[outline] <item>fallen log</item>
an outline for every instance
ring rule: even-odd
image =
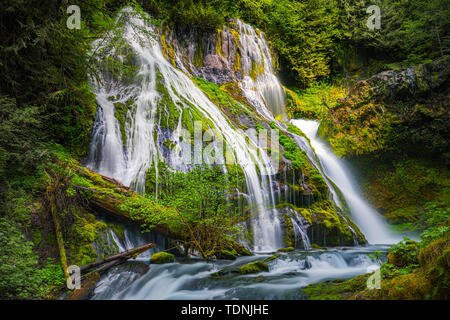
[[[80,267],[80,272],[82,273],[99,266],[103,266],[93,271],[98,272],[104,271],[108,269],[113,266],[117,265],[126,261],[131,258],[135,258],[138,255],[156,246],[156,245],[152,243],[148,243],[135,248],[130,249],[120,253],[109,256],[104,258],[85,265]]]
[[[73,165],[72,168],[80,176],[89,180],[91,184],[90,186],[74,185],[73,187],[78,193],[87,195],[87,200],[90,206],[94,209],[100,209],[116,216],[130,220],[140,225],[146,225],[146,222],[142,219],[136,218],[132,219],[129,212],[121,206],[127,199],[142,199],[141,195],[131,190],[120,182],[116,180],[89,170],[89,169],[77,165]],[[164,236],[176,240],[183,240],[185,236],[178,231],[173,230],[166,224],[162,223],[151,227],[152,229]],[[178,219],[178,216],[175,209],[171,208],[163,208],[173,211],[172,215]],[[159,206],[161,208],[163,207],[155,203],[155,207]],[[152,214],[152,210],[149,210],[148,214]]]

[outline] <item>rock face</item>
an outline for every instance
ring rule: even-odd
[[[173,65],[186,73],[220,85],[231,83],[238,83],[241,96],[263,116],[267,119],[273,119],[273,116],[285,116],[285,91],[275,75],[274,68],[276,62],[263,32],[237,19],[233,19],[216,32],[207,32],[192,28],[187,30],[177,26],[172,30],[165,30],[161,32],[161,40],[163,52]]]
[[[416,66],[398,71],[390,70],[379,73],[366,80],[359,81],[351,88],[348,96],[338,100],[338,104],[325,115],[319,128],[320,135],[327,138],[335,152],[340,156],[357,156],[385,150],[391,147],[393,132],[399,137],[399,130],[410,130],[402,133],[403,137],[412,137],[409,142],[400,142],[404,145],[410,145],[414,142],[428,147],[429,152],[444,154],[448,150],[446,141],[448,136],[447,126],[440,124],[447,123],[450,116],[448,105],[449,93],[450,57],[446,56],[433,62]]]
[[[208,33],[195,28],[186,29],[178,27],[174,27],[176,29],[168,31],[166,35],[161,39],[165,41],[168,48],[172,47],[173,57],[176,67],[192,75],[203,78],[208,81],[220,84],[237,81],[242,79],[242,73],[235,69],[235,64],[238,58],[238,52],[239,36],[236,30],[228,28],[221,29],[216,33]],[[235,25],[232,22],[231,26]]]
[[[430,63],[423,64],[398,71],[389,70],[379,73],[364,81],[357,83],[356,87],[351,94],[356,94],[361,91],[359,89],[367,83],[373,91],[372,94],[380,99],[389,100],[403,98],[419,97],[441,87],[448,80],[450,73],[450,56],[446,56]]]

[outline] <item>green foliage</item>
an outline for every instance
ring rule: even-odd
[[[41,281],[41,290],[46,293],[54,289],[58,289],[66,283],[66,279],[65,278],[64,273],[60,264],[55,262],[52,258],[48,258],[45,263],[44,268],[38,270],[38,275]]]
[[[198,219],[219,219],[228,215],[233,218],[235,212],[231,211],[230,204],[226,201],[227,196],[233,193],[235,189],[241,185],[243,177],[238,174],[234,175],[232,168],[229,174],[225,174],[222,168],[218,167],[209,167],[205,165],[195,167],[190,171],[186,173],[176,171],[174,172],[166,171],[163,178],[165,182],[165,188],[160,196],[159,201],[164,205],[170,207],[175,207],[195,221]]]
[[[386,254],[382,251],[380,250],[376,250],[367,256],[370,258],[377,261],[380,265],[382,262],[382,257]]]
[[[21,299],[37,297],[38,295],[40,280],[36,270],[38,260],[36,253],[33,252],[33,246],[32,242],[26,240],[17,223],[1,216],[0,221],[0,295],[2,299]]]
[[[4,177],[11,177],[19,172],[23,175],[33,173],[36,168],[36,162],[42,157],[40,148],[42,145],[40,133],[43,126],[39,108],[34,106],[25,106],[22,108],[18,107],[15,99],[0,96],[0,180]]]
[[[350,0],[340,0],[342,11],[340,25],[344,32],[348,43],[361,50],[373,55],[374,58],[384,57],[385,61],[396,62],[397,66],[405,67],[421,63],[427,59],[432,59],[449,53],[450,47],[449,22],[450,10],[445,0],[433,0],[429,1],[417,0],[384,0],[370,1],[360,0],[356,1]],[[381,9],[381,30],[370,30],[365,25],[369,15],[365,12],[367,7],[372,4],[377,4]]]
[[[179,0],[157,1],[153,0],[148,3],[142,2],[143,8],[155,13],[164,23],[166,22],[183,26],[195,27],[204,30],[214,30],[221,27],[227,19],[233,16],[233,8],[235,5],[234,1],[226,0],[201,0],[197,1],[191,0]]]
[[[166,228],[172,235],[185,243],[185,247],[197,250],[200,244],[202,253],[205,258],[220,253],[223,249],[227,250],[229,242],[240,232],[240,228],[235,224],[241,219],[238,206],[234,205],[231,198],[235,190],[240,187],[244,180],[242,172],[232,167],[228,168],[228,173],[224,173],[223,168],[203,165],[194,167],[189,172],[171,171],[167,169],[159,173],[158,181],[160,188],[158,198],[148,195],[125,198],[123,203],[119,206],[121,210],[128,212],[131,218],[143,222],[147,230],[157,226]]]

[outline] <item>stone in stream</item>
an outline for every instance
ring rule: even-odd
[[[161,264],[170,263],[174,262],[175,258],[176,257],[172,254],[165,252],[160,252],[153,254],[150,259],[150,263],[155,264]]]
[[[240,267],[232,268],[225,268],[219,271],[212,274],[211,276],[213,277],[224,276],[239,275],[254,274],[259,273],[264,271],[268,272],[269,268],[266,263],[258,260],[244,265]]]

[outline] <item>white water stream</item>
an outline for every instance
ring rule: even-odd
[[[350,170],[346,168],[344,160],[338,158],[333,152],[329,146],[322,141],[318,136],[318,132],[319,122],[312,120],[300,120],[290,121],[295,125],[310,139],[311,146],[313,147],[326,176],[338,187],[344,198],[350,212],[352,219],[358,226],[369,242],[373,244],[385,244],[394,243],[402,239],[400,236],[392,234],[389,230],[388,226],[379,215],[367,202],[360,193],[356,181],[351,177]]]

